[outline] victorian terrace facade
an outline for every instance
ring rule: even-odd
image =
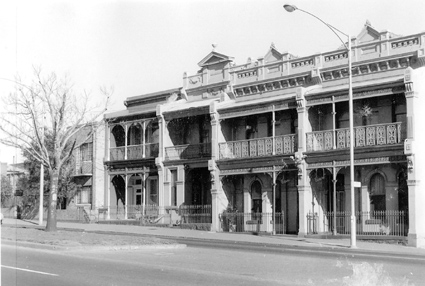
[[[265,57],[236,66],[232,58],[213,50],[199,63],[200,71],[194,75],[184,75],[182,88],[126,99],[127,110],[107,115],[106,150],[108,215],[130,219],[136,215],[130,208],[156,209],[158,223],[169,215],[173,221],[185,222],[182,209],[197,209],[205,215],[200,223],[210,224],[212,230],[258,231],[304,235],[324,232],[349,233],[350,192],[348,70],[346,50],[342,49],[301,57],[279,52],[272,43]],[[358,36],[352,40],[352,70],[354,103],[355,181],[361,182],[355,193],[356,221],[359,234],[407,236],[411,245],[425,246],[424,186],[419,179],[425,176],[425,152],[418,147],[425,139],[419,121],[420,111],[425,107],[424,94],[425,32],[403,37],[386,31],[378,32],[367,22]]]

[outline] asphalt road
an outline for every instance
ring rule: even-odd
[[[365,285],[365,281],[371,282],[375,279],[379,279],[389,285],[425,285],[425,258],[412,256],[406,257],[358,253],[312,248],[301,249],[227,243],[193,240],[186,240],[187,247],[180,249],[157,249],[130,251],[79,251],[65,252],[23,248],[2,244],[1,255],[1,285],[205,285]]]

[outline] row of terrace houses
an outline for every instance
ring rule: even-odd
[[[150,215],[153,223],[185,223],[192,215],[201,214],[201,219],[193,222],[208,224],[214,232],[226,228],[224,220],[232,214],[235,219],[227,220],[233,230],[249,230],[250,225],[255,225],[257,231],[306,235],[310,233],[334,232],[343,234],[349,232],[350,192],[348,72],[347,51],[342,49],[301,57],[281,52],[272,44],[264,57],[237,66],[232,58],[214,50],[199,62],[200,71],[193,75],[183,74],[183,87],[127,98],[124,103],[127,109],[105,115],[105,171],[103,205],[107,219],[137,219]],[[358,36],[352,39],[352,66],[354,106],[355,181],[361,183],[355,190],[355,202],[357,230],[361,234],[385,233],[408,237],[410,245],[425,246],[425,193],[421,177],[425,177],[425,150],[419,148],[425,141],[421,126],[420,116],[425,104],[425,32],[402,37],[386,31],[379,32],[367,22]]]

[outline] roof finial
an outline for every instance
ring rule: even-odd
[[[272,42],[270,46],[271,49],[276,49],[274,42]]]
[[[212,46],[213,47],[212,51],[215,51],[217,46],[219,46],[215,43],[213,43]]]
[[[372,26],[369,20],[366,20],[365,26]]]

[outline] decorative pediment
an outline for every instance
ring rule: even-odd
[[[267,63],[268,62],[272,62],[282,60],[282,54],[276,49],[274,44],[272,43],[268,52],[267,53],[264,57],[264,61]]]
[[[370,22],[368,21],[367,20],[362,30],[358,36],[357,37],[358,43],[362,43],[369,42],[377,40],[379,40],[380,36],[380,33],[376,29],[372,27]]]
[[[205,67],[211,65],[220,63],[229,62],[233,61],[233,57],[230,57],[223,54],[218,53],[218,52],[213,51],[210,53],[202,60],[197,64],[201,67]]]

